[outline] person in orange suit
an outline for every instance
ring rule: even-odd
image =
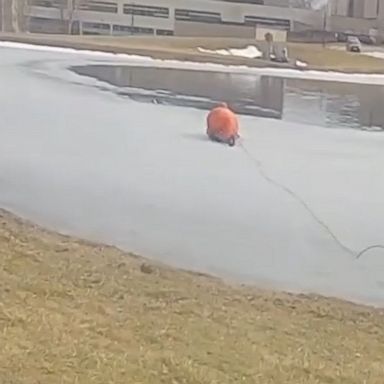
[[[207,117],[207,135],[211,140],[226,143],[230,146],[234,146],[239,136],[239,125],[238,120],[236,115],[231,111],[226,103],[221,103],[212,109],[209,113]]]

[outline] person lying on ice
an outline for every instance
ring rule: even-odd
[[[236,115],[231,111],[226,103],[221,103],[210,111],[207,117],[207,135],[211,140],[220,142],[228,144],[230,146],[235,146],[236,141],[239,137],[239,125],[238,120]]]

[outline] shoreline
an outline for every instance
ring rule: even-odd
[[[241,381],[245,383],[285,383],[289,384],[326,382],[337,377],[342,382],[355,383],[365,382],[374,384],[382,381],[384,348],[384,310],[321,296],[268,291],[245,286],[230,285],[215,277],[165,266],[115,248],[57,234],[0,209],[0,327],[3,348],[0,352],[0,382],[17,379],[19,383],[50,383],[56,379],[84,384],[92,377],[94,383],[104,383],[113,378],[115,384],[125,383],[127,378],[146,384],[158,382],[208,383],[217,382],[228,384]]]
[[[14,34],[0,33],[0,41],[82,50],[97,51],[108,53],[148,57],[153,59],[179,61],[185,61],[196,63],[218,64],[228,66],[245,66],[251,68],[268,68],[295,70],[302,72],[313,71],[326,72],[337,72],[342,74],[377,75],[384,74],[384,60],[366,55],[351,54],[344,51],[330,48],[324,48],[317,44],[308,44],[288,43],[288,49],[296,60],[308,63],[307,67],[301,67],[290,63],[286,64],[267,61],[260,59],[252,59],[236,56],[228,56],[198,51],[198,48],[210,49],[231,48],[244,48],[249,45],[257,45],[254,40],[236,39],[164,37],[126,37],[55,35],[29,34]]]
[[[327,302],[349,306],[356,309],[364,309],[380,313],[384,317],[384,306],[370,304],[343,298],[336,296],[314,293],[293,292],[282,289],[273,288],[270,283],[268,288],[264,288],[251,283],[243,283],[228,279],[205,272],[203,272],[181,267],[176,267],[158,260],[148,258],[144,256],[121,248],[117,246],[105,244],[101,242],[86,239],[47,228],[28,219],[16,214],[9,210],[0,207],[0,220],[4,226],[8,225],[20,227],[22,230],[55,239],[61,239],[66,242],[88,247],[106,250],[126,257],[131,258],[141,265],[145,265],[154,270],[160,270],[178,274],[186,274],[191,277],[217,283],[230,289],[256,293],[263,295],[283,295],[285,299],[289,299],[300,298],[304,300],[323,300]]]

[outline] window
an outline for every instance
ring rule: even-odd
[[[110,32],[110,25],[105,23],[97,23],[87,22],[83,22],[82,24],[82,28],[83,34],[94,35],[105,34],[109,34]]]
[[[174,35],[174,32],[172,30],[168,30],[158,29],[156,31],[156,35],[169,36]]]
[[[270,18],[255,16],[245,16],[244,21],[246,26],[247,25],[265,25],[279,27],[283,29],[290,29],[290,20],[286,19],[282,19]]]
[[[193,21],[197,22],[216,23],[220,23],[222,22],[220,13],[215,12],[203,11],[192,10],[184,9],[176,9],[175,12],[175,19],[181,21]]]
[[[87,11],[101,12],[110,13],[117,13],[118,8],[116,3],[99,1],[89,1],[85,2],[80,2],[80,3],[77,7],[77,9]]]
[[[154,17],[161,18],[168,18],[169,16],[169,9],[165,7],[150,6],[144,5],[128,4],[124,4],[123,8],[123,12],[124,14],[128,14],[142,16]]]
[[[121,25],[113,25],[113,34],[118,34],[129,35],[136,34],[149,35],[153,35],[154,33],[154,29],[150,28]]]
[[[67,7],[67,4],[65,0],[29,0],[28,4],[31,6],[45,7],[48,8],[55,8],[62,9]]]

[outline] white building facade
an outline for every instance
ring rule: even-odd
[[[351,32],[365,34],[381,34],[384,29],[384,0],[329,0],[327,6],[319,9],[312,9],[311,4],[320,0],[0,0],[2,17],[1,29],[10,31],[27,30],[32,32],[57,33],[124,35],[140,34],[149,35],[208,36],[255,38],[255,29],[268,27],[290,31],[318,31]],[[19,18],[21,11],[25,19]],[[15,11],[19,17],[14,16]]]
[[[116,34],[183,35],[192,35],[246,37],[254,37],[255,25],[270,26],[287,30],[294,30],[296,25],[303,25],[309,28],[322,28],[322,12],[293,6],[299,4],[301,0],[264,0],[264,4],[259,4],[262,0],[111,0],[28,0],[26,11],[29,27],[32,32],[63,32],[68,28],[77,33],[92,34]]]

